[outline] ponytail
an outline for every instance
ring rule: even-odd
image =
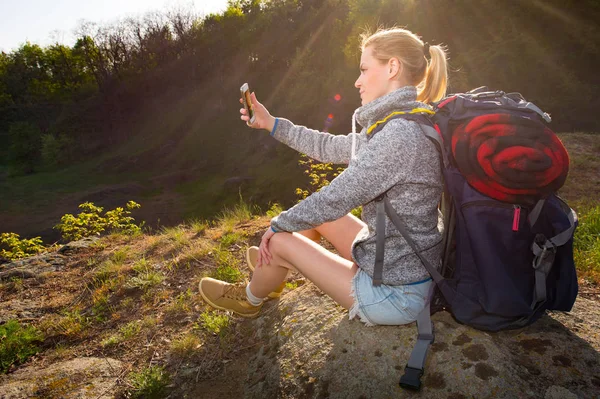
[[[447,59],[445,50],[440,45],[436,45],[432,46],[424,46],[429,48],[429,53],[431,58],[427,65],[424,79],[418,85],[418,91],[417,100],[426,103],[430,103],[438,101],[444,97],[446,93],[448,79],[447,68]]]

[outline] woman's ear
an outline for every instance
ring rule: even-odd
[[[388,61],[389,74],[389,78],[394,79],[394,78],[398,78],[401,74],[402,70],[402,64],[399,60],[398,58],[394,57]]]

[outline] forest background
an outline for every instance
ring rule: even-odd
[[[77,211],[77,205],[87,200],[108,207],[134,200],[143,205],[138,216],[151,225],[174,224],[188,218],[211,218],[242,195],[244,199],[265,208],[276,201],[287,206],[297,200],[295,188],[310,185],[298,163],[299,155],[269,137],[267,133],[250,130],[239,119],[239,87],[246,81],[273,114],[316,129],[345,134],[351,130],[351,115],[360,103],[355,83],[360,55],[358,36],[367,28],[403,26],[419,34],[427,43],[447,45],[450,57],[450,92],[460,92],[484,85],[509,92],[516,90],[554,117],[551,126],[557,132],[598,132],[597,112],[600,108],[598,61],[600,57],[600,3],[594,0],[497,1],[489,0],[231,0],[225,12],[199,17],[191,11],[166,11],[104,25],[89,23],[80,25],[77,42],[71,47],[58,43],[44,47],[28,43],[11,52],[0,54],[0,230],[55,240],[59,233],[51,228],[63,214]]]

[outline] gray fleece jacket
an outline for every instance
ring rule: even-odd
[[[372,277],[375,260],[376,234],[376,204],[373,200],[386,191],[394,208],[407,225],[410,234],[428,260],[435,265],[440,264],[441,250],[441,233],[438,227],[439,213],[437,207],[442,190],[442,180],[438,153],[434,145],[424,136],[417,122],[401,119],[395,119],[388,122],[383,129],[373,135],[367,136],[367,128],[393,111],[408,110],[419,107],[430,108],[423,103],[416,101],[416,87],[406,86],[373,101],[359,108],[355,114],[356,119],[363,128],[361,132],[345,135],[334,135],[295,125],[288,120],[279,118],[272,134],[277,140],[310,157],[324,163],[348,164],[347,168],[328,185],[272,219],[271,225],[275,231],[295,232],[309,229],[340,218],[358,206],[363,205],[362,220],[368,225],[359,232],[352,245],[352,253],[355,263]],[[425,268],[390,220],[386,218],[386,231],[383,282],[388,285],[399,285],[420,281],[429,277]],[[352,157],[354,139],[356,156]]]

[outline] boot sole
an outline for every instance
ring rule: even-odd
[[[242,313],[239,312],[232,309],[222,307],[215,304],[209,299],[206,297],[202,290],[201,285],[200,283],[198,287],[199,288],[199,292],[204,300],[212,307],[218,309],[232,312],[242,317],[247,318],[256,318],[259,314],[262,307],[255,313],[250,314]]]

